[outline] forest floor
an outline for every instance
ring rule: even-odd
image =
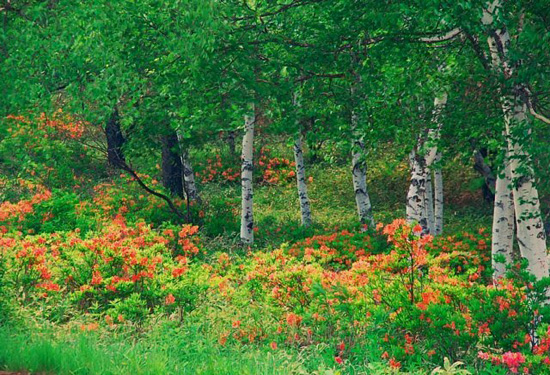
[[[473,302],[482,294],[498,301],[505,295],[486,288],[490,270],[485,258],[488,240],[486,231],[491,219],[491,209],[471,180],[478,178],[471,170],[457,176],[449,167],[447,177],[446,236],[434,244],[416,244],[413,229],[393,220],[403,217],[407,177],[406,167],[400,164],[386,170],[373,164],[368,174],[376,220],[385,228],[362,230],[356,219],[348,166],[311,168],[309,184],[315,227],[301,230],[294,183],[259,184],[255,191],[256,246],[245,250],[237,243],[239,188],[236,183],[212,182],[200,186],[205,205],[196,213],[204,219],[200,234],[191,228],[164,224],[156,205],[121,211],[120,207],[146,196],[122,177],[119,181],[98,183],[90,202],[101,209],[81,222],[67,214],[52,229],[68,223],[63,230],[51,230],[44,223],[35,234],[4,234],[4,253],[22,254],[19,247],[47,249],[28,263],[30,268],[41,262],[49,267],[48,282],[35,283],[31,290],[14,270],[22,255],[3,260],[9,265],[6,280],[20,283],[18,293],[2,292],[17,299],[0,307],[8,311],[9,321],[0,325],[0,366],[6,370],[72,374],[385,374],[397,373],[428,374],[448,357],[453,362],[464,359],[471,374],[504,374],[517,368],[479,362],[476,352],[494,347],[496,354],[509,344],[508,338],[487,338],[486,318],[495,311],[481,308]],[[415,251],[429,245],[433,250],[417,256],[422,265],[414,270],[412,285],[403,281],[403,266],[379,267],[396,261],[392,233],[402,233]],[[131,282],[105,265],[114,258],[138,267]],[[118,250],[131,249],[142,268]],[[428,314],[442,322],[431,326],[423,325]],[[412,304],[407,302],[411,289],[419,291]],[[481,334],[472,334],[471,324],[479,325]],[[428,270],[438,276],[423,278]],[[142,225],[144,216],[153,226]],[[516,314],[527,314],[518,305]],[[47,292],[34,293],[38,286]],[[494,330],[508,330],[506,324]],[[522,372],[540,364],[534,362]],[[471,311],[464,320],[464,309]],[[151,263],[156,258],[162,267]],[[105,217],[116,217],[111,223]]]

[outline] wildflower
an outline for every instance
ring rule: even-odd
[[[523,354],[518,352],[515,353],[511,352],[507,352],[502,355],[502,360],[505,365],[509,368],[512,373],[517,373],[518,369],[521,364],[525,363],[525,358]]]
[[[293,313],[289,313],[288,315],[287,313],[286,321],[288,325],[292,327],[296,327],[300,325],[302,321],[302,317],[301,317],[298,315]]]
[[[401,363],[397,361],[393,358],[392,357],[389,361],[389,364],[391,368],[396,369],[400,369],[401,367]]]
[[[276,350],[277,348],[277,344],[276,342],[272,342],[271,341],[270,346],[272,350]]]
[[[175,303],[175,298],[171,293],[167,295],[165,299],[165,303],[166,305],[170,305]]]
[[[336,363],[341,364],[343,363],[343,359],[339,356],[336,356],[335,359]]]

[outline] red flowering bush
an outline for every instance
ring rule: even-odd
[[[153,228],[143,223],[128,224],[120,214],[100,231],[83,235],[77,231],[37,236],[9,232],[0,235],[0,251],[6,272],[0,275],[3,285],[11,285],[12,300],[28,309],[40,309],[44,318],[56,321],[71,320],[84,313],[101,317],[96,324],[110,328],[129,322],[142,322],[156,312],[173,319],[195,319],[208,322],[205,328],[220,345],[265,343],[274,351],[283,346],[331,345],[334,349],[330,359],[335,365],[344,366],[351,360],[356,360],[368,344],[370,358],[386,363],[387,368],[399,369],[421,360],[438,364],[446,357],[461,359],[479,367],[499,367],[507,371],[537,374],[550,369],[548,318],[536,283],[524,276],[521,268],[512,270],[514,278],[501,280],[497,285],[484,282],[484,277],[471,278],[480,266],[473,261],[467,272],[457,267],[453,260],[470,246],[479,247],[479,240],[464,241],[468,236],[439,240],[420,236],[420,230],[400,220],[379,228],[379,234],[341,231],[330,235],[316,236],[272,251],[249,253],[241,256],[218,253],[208,257],[198,239],[198,228],[193,226]],[[371,246],[375,236],[382,236],[387,243],[385,250]],[[87,322],[83,329],[94,330],[98,327]],[[438,248],[441,240],[448,249]]]
[[[285,158],[272,156],[270,150],[266,148],[260,148],[258,161],[255,166],[256,172],[254,175],[255,180],[260,184],[265,184],[276,185],[295,181],[295,163]],[[214,182],[236,182],[240,181],[241,171],[240,161],[233,158],[222,158],[220,154],[215,154],[214,158],[206,158],[206,164],[199,163],[196,167],[196,176],[199,181],[203,183]]]

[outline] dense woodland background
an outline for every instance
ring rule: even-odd
[[[2,0],[0,8],[0,363],[6,369],[58,373],[266,373],[367,374],[404,373],[465,374],[550,373],[547,233],[550,229],[550,84],[550,3],[546,0],[493,1],[245,0],[128,1]]]

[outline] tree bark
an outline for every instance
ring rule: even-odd
[[[495,194],[494,209],[492,231],[492,248],[491,246],[493,273],[493,278],[495,281],[505,276],[506,270],[506,266],[512,264],[512,258],[514,235],[514,209],[513,194],[511,188],[512,181],[509,160],[506,160],[503,174],[497,178],[495,186]],[[497,261],[499,256],[504,256],[504,263]]]
[[[443,233],[443,221],[444,206],[443,179],[441,167],[440,165],[436,165],[434,172],[434,200],[435,222],[435,230],[434,235],[439,235]],[[436,164],[441,160],[441,153],[437,153],[436,158]]]
[[[411,180],[407,197],[406,218],[409,223],[417,222],[423,227],[423,234],[431,234],[436,235],[441,233],[443,228],[443,183],[439,164],[433,169],[433,163],[441,159],[441,152],[438,151],[437,143],[439,139],[442,126],[441,115],[447,101],[447,94],[444,93],[435,97],[434,102],[434,109],[432,113],[432,120],[435,125],[427,131],[427,137],[419,137],[416,148],[411,154],[410,158],[411,172]],[[419,154],[427,142],[429,147],[423,156]],[[432,186],[432,168],[434,171],[434,186]]]
[[[525,140],[519,140],[515,138],[516,130],[522,131],[527,121],[527,104],[524,98],[516,94],[521,88],[517,85],[511,89],[502,84],[500,88],[501,102],[505,125],[505,132],[507,140],[507,149],[510,159],[510,175],[512,182],[512,186],[517,235],[521,256],[527,260],[529,272],[538,279],[549,276],[548,257],[546,247],[546,237],[542,221],[538,193],[534,183],[533,171],[531,158],[524,146]],[[503,28],[491,30],[487,38],[491,60],[491,68],[496,75],[506,80],[512,76],[514,68],[509,62],[508,50],[510,36],[507,28]],[[494,0],[483,12],[482,22],[487,28],[493,24],[495,14],[499,12],[502,5],[500,0]]]
[[[429,233],[435,235],[435,223],[434,200],[434,194],[432,182],[432,174],[431,170],[427,170],[426,187],[425,213],[425,217],[427,218],[428,224]]]
[[[172,194],[183,198],[182,171],[182,165],[181,160],[176,150],[178,149],[178,138],[175,132],[172,131],[162,136],[162,181],[165,188]]]
[[[416,151],[412,151],[410,156],[411,174],[411,178],[407,196],[406,215],[406,219],[408,223],[412,223],[416,222],[422,226],[423,232],[425,234],[429,233],[429,226],[426,207],[426,198],[427,174],[426,161],[423,156],[419,156]]]
[[[186,197],[189,201],[195,201],[199,204],[201,201],[200,196],[196,185],[194,172],[189,155],[189,150],[184,141],[183,135],[181,131],[177,131],[177,135],[179,143],[180,151],[180,156],[182,167],[184,190]]]
[[[508,150],[510,154],[510,166],[513,190],[513,197],[516,220],[517,237],[521,254],[528,262],[528,270],[538,279],[549,276],[548,255],[546,245],[546,235],[541,215],[538,191],[534,183],[534,174],[532,168],[531,157],[518,140],[513,139],[514,129],[527,121],[527,106],[523,103],[518,103],[518,99],[514,98],[516,105],[510,106],[505,99],[503,104],[505,116],[506,129],[508,137]]]
[[[359,135],[357,130],[358,118],[356,112],[351,112],[351,124],[353,140],[352,143],[352,177],[357,210],[359,219],[362,224],[367,224],[373,227],[374,225],[374,221],[371,202],[367,187],[366,174],[366,163],[364,159],[364,152],[365,146],[363,140]]]
[[[474,169],[482,175],[484,179],[484,184],[483,193],[484,199],[488,202],[493,203],[495,198],[496,181],[496,177],[494,175],[490,166],[486,164],[484,154],[487,151],[475,149],[474,154]]]
[[[240,235],[242,243],[247,244],[252,244],[254,240],[253,199],[253,153],[254,131],[254,127],[256,119],[256,114],[254,106],[252,104],[251,113],[245,116],[245,126],[242,147],[242,162],[241,175],[242,195],[241,224]]]
[[[312,222],[310,203],[307,190],[305,166],[303,154],[301,133],[298,133],[295,138],[294,147],[294,151],[297,185],[301,216],[301,222],[304,227],[308,227],[311,226]]]
[[[107,122],[105,129],[105,133],[107,142],[107,156],[109,165],[114,168],[121,168],[125,164],[125,160],[122,148],[125,142],[125,138],[123,136],[120,125],[120,119],[118,109],[116,106]]]
[[[226,138],[229,149],[231,155],[234,156],[236,155],[236,143],[235,145],[236,134],[235,130],[228,130],[227,133]]]

